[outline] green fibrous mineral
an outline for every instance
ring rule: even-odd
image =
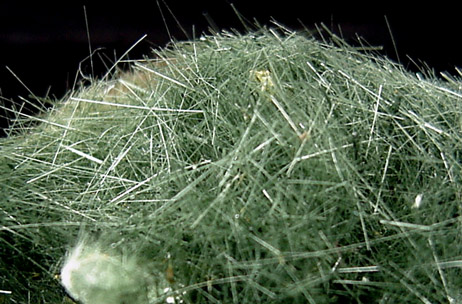
[[[71,303],[78,300],[85,304],[162,303],[454,303],[462,301],[461,169],[462,151],[462,82],[455,78],[412,74],[394,62],[334,39],[328,43],[280,28],[262,29],[245,36],[231,31],[206,35],[195,41],[173,43],[167,48],[155,51],[151,59],[133,62],[130,72],[118,73],[71,92],[51,110],[31,118],[18,111],[9,136],[0,140],[0,303]]]

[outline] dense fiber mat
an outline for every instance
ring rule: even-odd
[[[32,117],[16,109],[9,136],[0,140],[0,303],[70,303],[74,300],[85,304],[122,303],[451,303],[462,301],[461,176],[462,85],[460,79],[438,79],[430,73],[414,75],[388,60],[349,45],[332,35],[328,42],[275,27],[244,35],[232,32],[217,33],[189,42],[177,42],[154,52],[150,59],[133,62],[130,72],[109,72],[107,77],[72,92],[49,110]]]

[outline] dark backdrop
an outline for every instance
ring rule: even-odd
[[[106,68],[103,62],[109,65],[146,33],[148,37],[130,52],[130,58],[135,59],[150,53],[150,48],[163,46],[170,40],[169,34],[180,40],[188,39],[176,22],[175,17],[190,37],[199,35],[209,27],[211,18],[218,28],[243,28],[229,3],[232,2],[239,12],[250,20],[255,18],[263,24],[269,24],[272,18],[293,29],[300,29],[302,23],[310,28],[322,22],[338,34],[341,27],[344,38],[352,42],[357,34],[373,45],[384,46],[383,54],[396,61],[400,60],[410,71],[418,71],[408,58],[409,57],[420,63],[424,62],[436,72],[446,71],[450,74],[456,74],[455,66],[462,67],[462,50],[459,33],[461,28],[457,8],[445,5],[427,7],[421,2],[418,7],[406,8],[401,5],[394,5],[390,2],[369,1],[366,5],[344,0],[341,5],[331,1],[320,1],[284,0],[279,2],[246,0],[182,1],[165,0],[167,8],[163,0],[114,2],[106,4],[94,0],[88,4],[66,1],[50,4],[37,1],[37,5],[17,1],[0,1],[0,96],[4,96],[0,103],[7,104],[6,99],[21,102],[20,96],[28,98],[31,90],[37,96],[62,97],[73,85],[79,65],[89,54],[89,47],[84,6],[86,13],[92,50],[100,49],[95,56],[94,75],[101,75]],[[81,68],[87,74],[91,73],[90,61],[85,61]],[[394,48],[385,17],[390,26],[398,52]],[[9,70],[13,71],[24,84],[20,83]]]

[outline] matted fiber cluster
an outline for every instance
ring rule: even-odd
[[[462,301],[461,176],[462,81],[414,75],[388,60],[349,46],[337,39],[337,45],[278,28],[243,35],[232,32],[217,33],[155,51],[151,59],[134,62],[130,72],[117,73],[71,93],[48,112],[32,118],[18,112],[9,137],[0,140],[0,303],[71,303],[65,292],[85,304],[121,303],[454,303]]]

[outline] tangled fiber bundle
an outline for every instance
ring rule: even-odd
[[[107,77],[75,91],[48,111],[31,118],[18,109],[8,137],[0,140],[0,303],[71,303],[71,298],[84,304],[123,303],[450,303],[462,302],[461,175],[462,81],[448,77],[443,82],[430,73],[414,75],[388,60],[350,46],[334,36],[327,43],[278,27],[244,35],[234,32],[215,33],[190,42],[174,42],[167,48],[154,51],[154,58],[133,62],[131,71]]]

